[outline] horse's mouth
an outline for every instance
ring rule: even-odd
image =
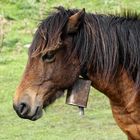
[[[42,117],[43,113],[43,109],[44,109],[54,102],[56,99],[62,96],[64,92],[63,90],[58,90],[60,91],[52,92],[48,93],[45,98],[45,95],[43,99],[42,97],[43,100],[41,102],[40,98],[36,98],[35,102],[32,104],[34,104],[32,107],[31,103],[28,102],[30,98],[31,101],[31,97],[29,96],[27,96],[28,98],[27,97],[25,101],[24,99],[26,98],[23,98],[21,102],[20,101],[17,105],[15,104],[14,103],[13,107],[19,117],[24,119],[28,119],[33,121],[37,120]]]
[[[43,111],[41,107],[37,107],[37,108],[34,115],[26,119],[29,119],[33,121],[34,121],[42,117]]]
[[[19,110],[18,108],[17,110],[17,106],[16,108],[14,104],[13,107],[15,110],[17,114],[20,118],[27,119],[34,121],[42,117],[43,111],[42,107],[41,106],[37,106],[33,114],[30,113],[29,110],[27,112],[23,110],[21,113]]]
[[[42,117],[43,111],[43,110],[38,108],[33,116],[28,116],[23,119],[28,119],[32,121],[38,120],[38,119]]]

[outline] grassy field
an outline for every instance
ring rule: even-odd
[[[16,87],[19,81],[25,66],[27,59],[27,46],[31,43],[32,37],[38,24],[41,19],[47,15],[47,11],[49,11],[52,7],[60,5],[67,7],[77,8],[81,8],[85,7],[87,11],[98,12],[102,13],[106,11],[111,13],[116,11],[120,11],[122,8],[136,10],[140,13],[140,1],[138,0],[119,0],[56,0],[0,0],[0,140],[95,140],[126,140],[126,137],[118,127],[113,120],[110,108],[108,99],[103,95],[94,89],[91,89],[90,96],[87,109],[85,111],[85,116],[81,117],[78,114],[78,108],[66,105],[65,104],[65,96],[58,100],[52,105],[44,112],[44,116],[40,120],[33,122],[26,120],[21,119],[17,116],[13,110],[12,105],[12,100],[14,93]]]

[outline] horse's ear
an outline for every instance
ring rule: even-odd
[[[85,13],[85,8],[82,9],[82,10],[69,17],[67,25],[67,33],[73,33],[77,31],[84,17]]]

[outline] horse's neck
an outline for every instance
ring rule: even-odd
[[[111,105],[113,116],[115,119],[120,128],[127,134],[129,139],[130,139],[130,137],[134,140],[139,140],[140,138],[140,116],[139,118],[140,110],[140,94],[135,88],[134,89],[135,85],[133,81],[128,75],[127,71],[126,70],[122,70],[120,69],[114,79],[114,80],[108,83],[105,79],[104,81],[100,74],[96,75],[98,74],[89,73],[89,77],[92,82],[93,87],[94,87],[102,92],[107,96],[109,97]]]
[[[111,103],[118,105],[128,106],[127,105],[131,102],[134,97],[135,100],[136,92],[137,92],[134,88],[134,83],[132,79],[128,75],[127,71],[125,70],[120,69],[114,78],[114,80],[108,82],[108,81],[103,78],[100,74],[95,74],[95,75],[91,72],[89,72],[89,78],[92,82],[92,86],[96,88],[98,90],[105,94],[110,99]]]

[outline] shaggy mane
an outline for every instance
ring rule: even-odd
[[[126,10],[123,14],[119,15],[118,14],[114,15],[105,15],[99,14],[85,13],[84,21],[83,22],[77,33],[73,34],[73,47],[71,52],[78,56],[81,63],[81,67],[86,66],[88,69],[89,65],[93,72],[98,73],[102,73],[103,77],[109,79],[114,76],[118,69],[120,65],[127,70],[132,77],[138,87],[140,84],[140,14],[130,12]],[[55,12],[50,13],[48,17],[42,21],[37,30],[32,44],[30,48],[29,53],[31,55],[34,53],[38,54],[42,53],[45,49],[53,46],[54,48],[58,46],[57,44],[61,41],[61,35],[63,29],[67,23],[69,17],[79,11],[78,9],[65,9],[62,7],[57,7]]]

